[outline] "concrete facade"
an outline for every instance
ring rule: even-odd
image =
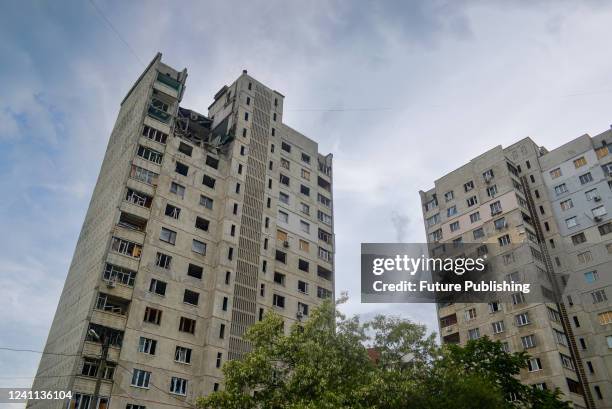
[[[609,408],[612,401],[610,354],[612,346],[612,319],[607,314],[612,309],[607,297],[611,274],[612,235],[608,236],[612,185],[608,163],[612,163],[605,139],[612,143],[611,131],[592,138],[586,135],[550,152],[526,138],[506,148],[495,147],[435,182],[435,188],[421,194],[426,229],[429,243],[462,242],[493,244],[503,235],[510,235],[514,248],[493,246],[501,253],[502,262],[495,265],[497,271],[519,280],[538,284],[542,295],[552,291],[566,302],[529,302],[529,298],[542,300],[538,293],[526,295],[524,304],[511,300],[500,300],[502,306],[495,308],[486,304],[454,304],[437,306],[442,342],[465,343],[469,339],[486,335],[495,340],[500,340],[508,351],[525,350],[539,361],[519,375],[524,382],[549,389],[559,388],[574,407]],[[486,206],[493,201],[501,202],[501,212],[491,217]],[[529,325],[517,325],[516,316],[525,312],[529,314]],[[585,192],[597,189],[599,199],[588,200]],[[575,244],[572,238],[584,232],[586,242]],[[571,208],[563,210],[560,203],[570,199],[574,202]],[[465,192],[464,183],[474,182],[474,189]],[[482,215],[486,214],[475,220],[469,216],[477,211]],[[573,162],[582,157],[584,162],[577,168]],[[451,215],[448,208],[455,206],[456,212]],[[479,203],[468,202],[475,195]],[[503,216],[505,223],[494,223]],[[494,176],[485,177],[490,169]],[[492,254],[495,263],[499,254]]]
[[[33,386],[35,390],[71,390],[74,395],[69,407],[77,409],[118,408],[132,409],[192,406],[196,398],[223,387],[221,367],[227,359],[239,359],[250,347],[243,339],[244,332],[268,311],[275,310],[285,319],[287,325],[307,319],[310,310],[334,294],[332,164],[331,155],[319,155],[317,143],[282,123],[283,96],[250,77],[246,71],[231,85],[223,87],[215,96],[206,116],[179,106],[188,74],[165,65],[158,53],[124,99],[108,147]],[[28,408],[65,407],[66,401],[29,401]]]

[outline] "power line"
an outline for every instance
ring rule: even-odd
[[[110,21],[104,14],[100,8],[95,4],[94,0],[90,0],[90,3],[92,6],[106,23],[110,28],[124,44],[128,49],[141,64],[146,67],[146,64],[143,62],[135,51],[125,39],[121,35],[119,32]]]

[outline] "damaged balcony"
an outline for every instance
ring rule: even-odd
[[[147,224],[147,219],[122,211],[120,214],[119,220],[117,226],[136,231],[141,232],[145,232]]]
[[[177,136],[217,154],[226,150],[230,143],[234,138],[234,130],[228,128],[229,116],[219,122],[216,127],[212,127],[213,121],[205,116],[195,111],[185,108],[179,107],[176,124],[174,131]]]
[[[172,116],[170,109],[174,106],[174,102],[171,97],[165,95],[161,92],[154,89],[152,98],[147,111],[148,115],[149,116],[165,124],[169,123]]]
[[[127,300],[104,293],[100,292],[98,295],[92,316],[92,321],[102,326],[113,328],[125,328],[126,317],[130,302]]]

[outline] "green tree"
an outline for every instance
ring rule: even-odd
[[[365,409],[440,408],[445,409],[504,408],[528,407],[540,409],[567,408],[567,404],[561,402],[558,392],[542,391],[523,385],[514,378],[526,364],[527,354],[506,354],[499,344],[486,339],[471,342],[464,346],[437,347],[434,334],[428,335],[425,327],[403,319],[378,316],[366,323],[361,323],[358,317],[345,318],[329,301],[313,311],[307,322],[292,325],[288,334],[284,334],[282,318],[274,313],[267,314],[265,318],[250,328],[246,335],[253,349],[240,360],[227,361],[224,366],[225,386],[223,390],[198,399],[197,406],[203,409]],[[376,353],[374,359],[367,354],[366,344],[371,346]],[[512,404],[508,399],[512,391],[518,400]]]

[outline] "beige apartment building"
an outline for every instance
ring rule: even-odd
[[[223,387],[222,366],[226,360],[239,359],[250,347],[243,337],[246,330],[271,310],[284,317],[287,331],[292,323],[305,320],[314,307],[334,294],[334,245],[332,179],[332,156],[319,154],[317,143],[282,123],[284,96],[262,84],[243,71],[236,81],[218,91],[206,115],[181,107],[188,71],[178,71],[163,63],[158,53],[124,98],[113,130],[33,386],[34,390],[72,390],[72,401],[29,401],[28,408],[125,409],[192,407],[196,398]]]
[[[477,255],[485,255],[496,273],[507,281],[531,283],[532,291],[528,294],[511,294],[486,303],[447,303],[438,305],[440,333],[443,343],[461,343],[484,336],[500,341],[506,350],[512,352],[526,350],[531,356],[527,368],[520,375],[522,381],[540,388],[560,389],[576,408],[612,408],[612,303],[609,299],[612,270],[612,222],[608,212],[612,210],[612,131],[607,131],[593,138],[585,135],[550,152],[526,138],[506,148],[498,146],[473,159],[467,164],[435,181],[433,190],[420,192],[428,240],[432,250],[448,244],[477,243]]]

